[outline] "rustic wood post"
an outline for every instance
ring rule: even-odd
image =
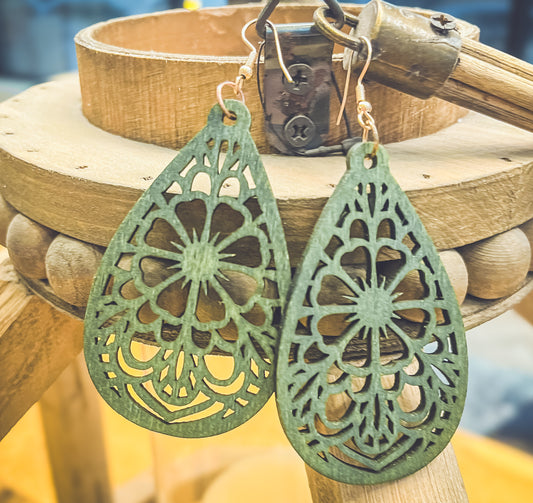
[[[81,353],[62,373],[59,377],[44,394],[40,402],[41,412],[56,493],[59,503],[112,503],[112,494],[108,474],[102,425],[97,394],[90,380],[83,357]]]
[[[7,257],[7,251],[3,249],[0,253],[0,362],[0,439],[4,437],[11,428],[40,397],[81,350],[82,346],[82,322],[65,315],[31,293],[19,282]]]
[[[344,484],[328,479],[306,466],[310,489],[314,503],[387,503],[393,502],[404,503],[467,503],[468,500],[460,472],[455,457],[452,446],[450,444],[444,451],[427,466],[412,475],[396,481],[377,485],[352,485]]]

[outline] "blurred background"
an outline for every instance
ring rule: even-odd
[[[471,503],[525,503],[533,501],[533,326],[513,310],[504,315],[469,332],[470,372],[468,398],[460,430],[453,442]],[[0,101],[21,92],[28,87],[59,74],[77,70],[73,36],[83,27],[112,18],[180,7],[194,8],[225,5],[225,0],[0,0]],[[131,488],[131,479],[136,481],[135,492],[146,492],[148,503],[154,482],[151,470],[151,452],[155,449],[168,458],[181,457],[185,459],[215,443],[222,449],[227,447],[289,449],[276,419],[275,408],[271,400],[268,407],[248,424],[216,440],[181,440],[155,437],[119,417],[108,406],[103,406],[111,479],[115,486]],[[38,408],[34,407],[0,444],[0,503],[53,503],[55,499],[40,422]],[[402,4],[445,12],[480,26],[482,42],[533,63],[533,0],[490,0],[456,1],[402,0]],[[296,492],[289,493],[284,488],[285,499],[274,499],[272,484],[253,491],[265,498],[254,501],[290,502],[311,500],[294,496],[305,486],[305,474],[288,468],[279,474]],[[232,481],[222,480],[217,497],[207,495],[201,501],[223,503],[220,495]],[[267,453],[263,461],[273,469],[280,458]],[[301,467],[298,459],[288,456],[287,466]],[[246,466],[233,477],[247,478]],[[277,487],[283,488],[283,481],[278,480]]]
[[[52,75],[76,69],[76,58],[73,37],[80,29],[97,22],[116,17],[181,7],[191,8],[217,6],[233,3],[244,3],[233,0],[18,0],[0,0],[0,78],[10,80],[13,87],[18,88],[26,82],[40,82]],[[412,6],[417,6],[448,13],[477,25],[481,28],[481,41],[522,59],[533,61],[533,0],[404,0],[394,3]],[[9,86],[9,82],[4,82],[3,86]]]

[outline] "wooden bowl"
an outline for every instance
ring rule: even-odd
[[[82,95],[82,112],[93,124],[109,132],[133,139],[174,148],[180,148],[203,127],[208,111],[214,103],[216,86],[221,82],[234,80],[249,51],[241,40],[240,30],[245,23],[257,17],[262,5],[244,5],[188,11],[181,9],[117,19],[94,25],[82,30],[75,38]],[[367,85],[367,97],[373,106],[373,114],[379,127],[382,142],[396,142],[433,133],[452,124],[466,114],[464,109],[438,99],[423,101],[374,83]],[[245,84],[246,103],[252,115],[252,135],[261,153],[271,151],[265,140],[262,108],[254,79]],[[311,22],[317,5],[291,4],[277,6],[271,18],[274,23]],[[339,110],[339,100],[332,94],[328,144],[336,144],[347,137],[345,126],[336,127],[334,123]],[[339,87],[343,87],[346,75],[342,67],[342,47],[336,46],[333,68]],[[351,92],[347,107],[352,129],[357,135],[360,130],[355,112],[355,93]],[[464,37],[478,39],[478,27],[460,21],[458,25]],[[357,14],[363,6],[343,3],[343,9]],[[247,33],[255,43],[253,26]]]

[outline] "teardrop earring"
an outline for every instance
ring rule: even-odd
[[[465,398],[467,378],[467,352],[462,318],[452,287],[434,246],[410,202],[390,173],[387,152],[379,144],[370,104],[365,100],[362,80],[372,58],[370,41],[364,38],[368,59],[356,87],[359,122],[363,128],[363,143],[352,147],[347,156],[347,170],[323,210],[307,246],[288,301],[278,355],[277,372],[277,403],[284,430],[295,448],[308,465],[329,478],[352,484],[371,484],[393,480],[410,474],[429,463],[447,444],[459,423]],[[423,287],[423,296],[412,300],[402,299],[401,282],[408,275],[416,275]],[[411,321],[413,311],[422,322]],[[375,141],[367,142],[370,131]]]
[[[243,39],[252,51],[235,82],[224,82],[217,87],[218,103],[210,111],[206,126],[184,147],[141,197],[121,224],[106,251],[92,288],[85,319],[85,355],[90,374],[100,394],[115,410],[131,421],[155,431],[182,437],[205,437],[225,432],[243,423],[261,409],[274,390],[274,367],[280,318],[290,279],[290,267],[280,216],[259,154],[250,134],[250,114],[244,103],[242,83],[251,77],[256,53],[244,34],[253,21],[242,28]],[[222,99],[222,90],[230,86],[242,101]],[[229,363],[222,367],[216,356],[223,356]]]

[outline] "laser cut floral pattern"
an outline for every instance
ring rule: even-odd
[[[462,320],[453,289],[432,243],[408,199],[390,174],[385,150],[381,146],[372,167],[365,167],[374,144],[365,143],[354,147],[348,155],[348,170],[325,207],[308,245],[289,300],[280,343],[277,372],[277,401],[284,429],[294,447],[309,465],[326,476],[346,483],[371,484],[401,478],[423,467],[445,447],[459,422],[465,398],[467,375],[466,345]],[[421,285],[422,295],[412,295],[402,290],[407,275],[415,276]]]
[[[250,114],[242,103],[228,99],[227,107],[238,116],[234,125],[225,125],[219,105],[211,110],[206,127],[186,145],[139,200],[118,229],[105,254],[91,293],[85,320],[85,354],[91,376],[100,393],[112,407],[131,421],[156,431],[178,436],[197,437],[218,434],[242,424],[262,407],[274,390],[274,367],[280,317],[290,278],[288,257],[279,214],[259,155],[249,133]],[[232,363],[221,368],[220,357]]]

